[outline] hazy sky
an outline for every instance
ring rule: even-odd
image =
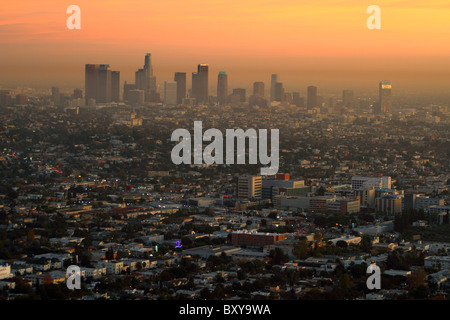
[[[446,0],[369,0],[208,0],[113,0],[35,1],[24,0],[20,1],[4,1],[0,13],[0,86],[34,85],[84,88],[84,63],[109,63],[112,70],[121,70],[121,81],[134,82],[134,71],[143,66],[145,53],[152,53],[154,72],[161,87],[164,80],[173,80],[173,73],[177,71],[188,72],[188,80],[199,62],[210,65],[210,87],[215,90],[218,71],[227,71],[230,87],[250,87],[254,81],[264,81],[268,89],[271,73],[277,73],[288,91],[305,92],[307,85],[317,85],[324,90],[361,89],[370,88],[376,91],[379,80],[388,79],[392,81],[394,90],[401,92],[436,89],[446,93],[450,87],[450,1]],[[74,4],[81,8],[81,30],[67,30],[67,7]],[[381,30],[369,30],[366,25],[368,6],[374,4],[381,8]]]

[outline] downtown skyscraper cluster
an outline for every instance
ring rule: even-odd
[[[111,71],[108,64],[85,64],[85,94],[86,104],[88,105],[94,101],[97,103],[102,103],[119,102],[120,98],[120,71]]]
[[[122,100],[120,97],[120,71],[110,71],[108,64],[86,64],[85,83],[85,93],[86,104],[115,102],[124,101],[131,105],[136,106],[146,103],[162,103],[166,105],[192,105],[216,103],[220,105],[232,104],[237,105],[244,103],[265,107],[274,103],[288,103],[310,110],[321,107],[326,104],[322,97],[318,95],[318,87],[310,85],[306,89],[306,97],[301,97],[299,92],[285,92],[285,87],[279,78],[278,74],[272,74],[270,80],[270,90],[269,97],[265,97],[265,89],[264,82],[260,81],[253,82],[253,94],[247,97],[245,88],[234,88],[230,90],[228,84],[228,74],[224,71],[219,71],[217,79],[217,93],[216,97],[209,96],[209,65],[201,63],[197,65],[197,70],[192,73],[191,89],[187,89],[187,72],[175,72],[172,81],[164,81],[164,87],[162,95],[158,92],[156,78],[154,74],[150,52],[146,53],[143,67],[138,69],[135,73],[135,83],[124,83]],[[379,94],[378,101],[373,104],[373,114],[383,114],[391,110],[391,82],[385,79],[379,83]],[[341,106],[353,107],[355,100],[353,90],[343,90]]]

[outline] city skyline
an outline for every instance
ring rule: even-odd
[[[279,318],[315,301],[365,303],[369,301],[450,301],[450,44],[450,0],[378,0],[370,3],[357,0],[226,0],[157,1],[127,0],[59,2],[26,0],[4,3],[0,15],[0,301],[142,301],[149,312],[163,310],[166,316],[270,315]]]
[[[328,0],[319,4],[286,1],[281,4],[268,1],[226,2],[218,1],[210,3],[200,0],[188,3],[171,1],[150,4],[136,0],[131,4],[120,1],[91,3],[81,0],[76,3],[81,9],[81,30],[68,30],[65,23],[68,16],[64,3],[56,6],[48,1],[38,3],[28,2],[19,8],[14,3],[8,3],[0,16],[3,48],[0,54],[0,86],[42,86],[79,87],[83,80],[83,70],[78,67],[87,63],[108,63],[121,71],[121,81],[133,82],[136,60],[150,50],[155,57],[154,68],[160,89],[165,81],[170,81],[175,70],[192,73],[192,66],[200,62],[211,66],[210,73],[215,74],[223,70],[230,75],[229,86],[249,88],[254,81],[265,81],[274,72],[281,76],[287,91],[313,84],[326,90],[341,91],[340,84],[359,91],[363,90],[376,91],[373,87],[381,79],[389,79],[396,83],[397,89],[407,92],[444,92],[450,84],[447,74],[450,68],[447,58],[450,48],[446,43],[450,7],[445,1],[433,0],[425,5],[418,1],[377,1],[381,9],[382,25],[381,30],[369,30],[366,26],[366,5],[356,1],[342,1]],[[28,59],[29,52],[33,52],[33,59]]]
[[[197,64],[197,72],[192,72],[192,78],[191,89],[187,87],[186,72],[174,72],[174,81],[164,81],[164,86],[162,94],[158,91],[151,61],[151,53],[146,53],[144,67],[135,72],[135,84],[124,82],[122,99],[120,99],[120,71],[111,71],[108,64],[85,64],[85,97],[86,105],[95,106],[96,103],[125,102],[134,106],[149,103],[161,103],[171,105],[201,104],[211,105],[215,103],[222,105],[230,104],[234,105],[248,102],[250,106],[257,105],[267,107],[267,102],[284,103],[292,104],[298,107],[305,107],[309,110],[324,106],[335,107],[335,97],[330,97],[329,102],[325,102],[326,98],[318,94],[317,86],[307,86],[306,97],[302,97],[299,91],[287,92],[277,73],[271,75],[269,99],[265,100],[264,82],[259,81],[253,82],[253,94],[247,96],[247,90],[243,88],[234,88],[228,89],[228,74],[224,71],[219,71],[217,79],[217,89],[214,97],[209,90],[209,66],[205,64]],[[390,80],[380,80],[379,85],[379,92],[378,101],[373,100],[373,114],[384,114],[392,111],[392,101],[391,97],[392,85]],[[343,89],[341,102],[345,106],[354,106],[356,101],[353,90]],[[55,104],[60,102],[60,92],[58,87],[52,87],[52,98]],[[74,95],[82,95],[82,90],[75,88]],[[8,95],[8,89],[4,93]]]

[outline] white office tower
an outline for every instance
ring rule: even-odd
[[[366,177],[354,176],[356,177],[352,177],[351,183],[352,185],[352,189],[356,190],[359,189],[365,189],[374,187],[376,189],[391,189],[391,177],[389,176],[375,177]]]

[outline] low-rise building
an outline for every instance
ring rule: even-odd
[[[424,258],[424,265],[425,267],[436,268],[444,270],[450,270],[450,256],[429,256]]]
[[[9,265],[0,265],[0,280],[11,278],[14,275],[11,272],[11,266]]]
[[[102,268],[106,268],[107,275],[108,274],[112,274],[116,275],[121,273],[122,272],[124,268],[124,264],[123,261],[113,261],[103,260],[105,261],[100,261],[97,266],[98,269],[98,267]]]
[[[232,243],[233,245],[254,246],[262,247],[268,245],[270,245],[278,241],[285,240],[285,234],[267,233],[254,232],[242,231],[238,231],[231,234]]]

